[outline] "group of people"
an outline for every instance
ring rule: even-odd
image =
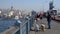
[[[35,18],[37,21],[37,17],[38,18],[42,19],[43,18],[43,14],[36,14]]]
[[[47,23],[48,21],[47,25],[48,23],[48,29],[51,29],[51,15],[48,11],[47,16]],[[41,21],[43,17],[43,14],[39,14],[38,16],[38,13],[35,17],[35,20],[37,20],[37,18],[40,18]],[[38,25],[37,27],[39,28]]]

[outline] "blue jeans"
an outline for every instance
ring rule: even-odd
[[[48,27],[50,30],[51,26],[51,21],[48,21]]]

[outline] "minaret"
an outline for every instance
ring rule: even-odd
[[[11,12],[13,10],[13,6],[11,6]]]

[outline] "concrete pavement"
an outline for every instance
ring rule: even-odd
[[[59,22],[52,20],[51,23],[51,29],[44,29],[46,30],[44,32],[40,31],[36,32],[34,31],[30,31],[29,34],[60,34],[60,22]],[[36,23],[40,25],[42,24],[42,23],[46,25],[46,28],[48,27],[47,25],[47,21],[45,17],[42,21],[42,22],[41,24],[41,20],[37,21]]]

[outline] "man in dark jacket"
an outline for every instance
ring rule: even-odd
[[[47,19],[48,23],[48,29],[51,29],[51,15],[48,11]]]

